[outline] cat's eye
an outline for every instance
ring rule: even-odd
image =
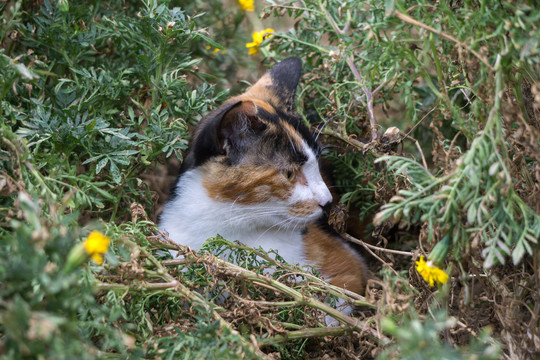
[[[281,170],[281,173],[284,175],[286,179],[292,182],[295,178],[296,176],[296,172],[293,170],[285,169],[287,170]]]

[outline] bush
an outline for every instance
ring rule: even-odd
[[[537,257],[540,232],[540,124],[539,11],[527,1],[495,2],[326,1],[322,0],[256,2],[256,12],[244,12],[236,1],[183,2],[148,0],[138,3],[33,2],[20,0],[0,3],[0,139],[0,354],[7,358],[260,358],[348,357],[375,358],[533,358],[538,355]],[[371,269],[377,274],[364,298],[327,284],[310,270],[283,264],[278,254],[269,254],[215,237],[198,254],[160,238],[153,223],[174,173],[166,164],[177,167],[187,146],[190,126],[229,96],[259,77],[258,71],[288,56],[299,56],[304,61],[304,76],[297,100],[302,117],[329,147],[325,158],[332,163],[334,182],[341,193],[337,224],[349,213],[353,237],[344,235],[371,255]],[[71,270],[72,255],[94,228],[106,233],[112,240],[103,266],[92,260]],[[251,33],[269,28],[277,29],[257,47],[258,55],[247,56]],[[339,311],[340,298],[361,308],[350,317]],[[342,326],[327,328],[320,324],[327,314],[339,320]],[[172,260],[166,249],[183,252],[186,261]],[[227,262],[213,256],[232,249]],[[261,275],[268,266],[277,269],[271,277]],[[427,280],[446,283],[428,287]]]

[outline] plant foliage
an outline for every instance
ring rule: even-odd
[[[539,355],[538,246],[540,228],[540,12],[532,1],[460,1],[350,0],[256,1],[255,12],[244,12],[236,1],[185,1],[96,2],[15,0],[0,2],[0,358],[206,358],[415,358],[535,358]],[[216,235],[199,253],[170,242],[156,230],[154,221],[175,173],[188,144],[190,127],[229,96],[242,90],[272,64],[291,55],[301,57],[305,70],[297,96],[297,110],[327,148],[325,159],[332,164],[334,186],[342,203],[332,222],[339,225],[349,215],[349,232],[363,241],[344,235],[366,250],[374,276],[365,298],[326,283],[314,269],[284,264],[279,254],[249,248]],[[66,271],[67,255],[94,229],[100,229],[112,239],[103,267],[91,262],[73,271]],[[428,259],[451,275],[447,284],[431,289],[414,270],[414,260],[431,252]],[[277,30],[258,46],[259,55],[247,56],[252,33],[270,27]],[[325,326],[329,318],[337,321],[339,326]]]

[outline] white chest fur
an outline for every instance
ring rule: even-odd
[[[166,204],[160,220],[159,228],[169,234],[170,239],[177,243],[188,246],[196,251],[201,247],[205,240],[218,234],[231,241],[237,240],[246,245],[256,248],[260,246],[267,251],[271,249],[276,250],[289,263],[307,264],[302,239],[303,226],[292,224],[285,219],[280,218],[280,203],[269,203],[254,205],[244,205],[233,203],[219,202],[209,198],[202,184],[200,169],[193,169],[183,174],[176,186],[177,196]]]

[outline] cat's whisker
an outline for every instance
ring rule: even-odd
[[[296,147],[293,142],[288,132],[286,134],[288,138],[290,144],[292,148],[294,154],[298,153],[297,152]]]
[[[253,210],[246,213],[243,211],[238,216],[234,216],[226,220],[223,224],[228,225],[234,222],[240,222],[249,220],[253,219],[253,220],[267,216],[274,215],[279,215],[283,212],[278,209],[259,209],[257,210]]]
[[[242,206],[244,207],[239,207],[232,209],[233,211],[241,213],[251,213],[255,212],[257,213],[271,211],[276,211],[278,212],[283,210],[278,207],[274,208],[267,207],[265,208],[262,208],[258,206],[251,206],[253,207],[246,206]]]
[[[328,124],[337,116],[335,115],[331,117],[330,118],[325,120],[320,127],[318,125],[317,129],[317,133],[315,137],[315,141],[317,142],[319,137],[326,126]]]
[[[241,195],[240,195],[235,198],[235,200],[231,203],[230,208],[230,209],[231,214],[233,210],[238,211],[244,212],[245,211],[255,211],[260,210],[260,205],[251,206],[247,205],[239,205],[239,207],[235,207],[238,206],[237,201],[240,199]]]
[[[232,210],[236,204],[237,200],[241,197],[240,196],[236,197],[236,198],[231,204],[230,206],[231,212]]]
[[[285,219],[273,225],[264,231],[257,239],[258,240],[266,234],[266,233],[274,228],[279,227],[277,228],[282,228],[281,224],[286,223],[292,221],[292,219],[288,218]]]
[[[295,232],[297,227],[302,223],[304,223],[304,221],[294,219],[290,219],[290,221],[287,225],[287,226],[286,230],[292,233],[294,233]],[[293,227],[291,230],[290,227],[293,226]]]
[[[291,224],[294,224],[293,229],[292,228],[291,232],[295,232],[298,225],[299,227],[300,223],[301,222],[296,221],[293,223],[292,221]]]
[[[318,125],[315,138],[315,141],[318,141],[318,139],[323,130],[328,123],[330,121],[327,121],[323,123],[322,126],[319,127]]]
[[[240,214],[236,216],[233,216],[227,219],[222,222],[223,225],[230,225],[236,223],[240,224],[241,222],[258,218],[258,217],[268,215],[267,213],[250,213],[248,214]]]
[[[253,206],[245,205],[240,205],[241,207],[239,208],[241,212],[242,211],[253,208],[254,209],[258,209],[258,207],[257,205]],[[241,197],[243,195],[238,195],[231,204],[230,207],[232,210],[236,205],[237,207],[237,202]]]
[[[222,225],[243,225],[243,223],[247,223],[248,221],[253,220],[259,219],[263,216],[274,215],[276,214],[262,213],[264,214],[251,214],[243,216],[239,216],[228,219],[222,223],[224,224]],[[248,227],[250,226],[245,226]]]

